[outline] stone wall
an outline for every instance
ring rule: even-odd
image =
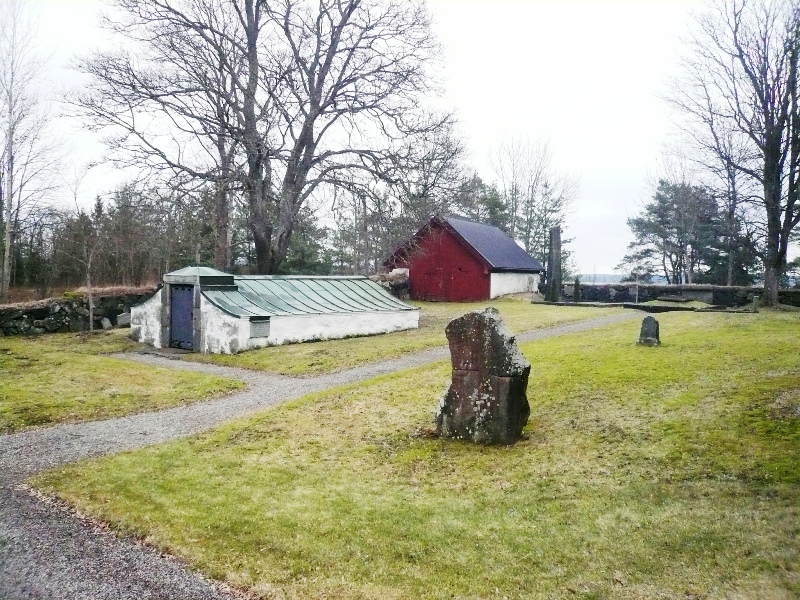
[[[369,277],[369,279],[379,284],[391,294],[401,300],[409,300],[410,296],[409,277],[409,269],[398,268],[388,273],[377,273]]]
[[[53,298],[40,301],[0,306],[0,335],[29,335],[58,332],[75,332],[88,331],[89,310],[87,297],[75,297]],[[118,325],[117,319],[121,314],[129,312],[131,307],[148,298],[156,289],[139,289],[132,293],[94,296],[94,326],[98,329],[102,328],[102,321],[105,317],[113,325]]]
[[[580,300],[586,302],[632,303],[637,301],[637,286],[639,303],[658,299],[660,297],[679,297],[686,300],[697,300],[713,305],[732,307],[739,307],[752,302],[754,296],[763,296],[763,288],[690,284],[682,285],[648,284],[623,283],[617,284],[586,284],[580,283]],[[800,289],[791,288],[779,290],[779,303],[800,307]],[[574,285],[570,283],[563,286],[563,297],[569,301],[574,297]]]

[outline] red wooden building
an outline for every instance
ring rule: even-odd
[[[439,301],[480,301],[512,293],[538,291],[539,277],[544,270],[540,262],[529,255],[499,228],[451,216],[435,216],[407,242],[393,253],[383,264],[388,268],[408,268],[411,299]]]

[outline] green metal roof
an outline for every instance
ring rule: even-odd
[[[261,319],[273,316],[330,314],[335,313],[381,312],[418,309],[397,299],[376,283],[364,277],[274,276],[234,276],[235,285],[208,286],[202,288],[204,296],[217,307],[234,316]]]

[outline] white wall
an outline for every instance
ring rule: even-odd
[[[150,299],[139,305],[131,308],[131,336],[137,339],[141,343],[154,346],[156,348],[161,348],[161,324],[163,307],[161,299],[163,290],[159,290]]]
[[[200,312],[201,324],[200,347],[197,351],[208,353],[216,353],[233,354],[248,349],[249,331],[249,320],[231,316],[221,310],[201,295]]]
[[[360,313],[340,313],[303,316],[275,316],[271,318],[269,343],[276,344],[313,340],[333,339],[361,335],[369,335],[418,328],[419,310]]]
[[[490,298],[495,298],[507,294],[527,292],[538,292],[538,288],[540,275],[536,273],[527,273],[501,272],[501,273],[490,273]]]
[[[341,338],[352,336],[377,334],[414,328],[418,328],[419,310],[365,313],[343,313],[301,316],[275,316],[270,319],[270,337],[250,338],[250,318],[239,318],[229,315],[201,296],[200,316],[201,326],[200,352],[233,354],[247,349],[293,342]],[[140,327],[139,341],[160,348],[161,310],[160,294],[156,294],[154,298],[131,310],[132,328]]]

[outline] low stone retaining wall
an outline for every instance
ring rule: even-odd
[[[89,313],[88,298],[84,297],[69,298],[53,298],[40,301],[0,306],[0,335],[31,335],[58,332],[74,332],[89,331]],[[94,296],[94,328],[101,329],[105,318],[112,325],[125,325],[125,318],[119,316],[129,312],[131,307],[139,303],[153,294],[156,288],[147,288],[130,293]]]
[[[389,273],[376,273],[368,278],[377,283],[398,299],[406,301],[410,299],[410,293],[408,269],[395,269]]]
[[[734,286],[730,287],[722,286],[690,284],[682,285],[667,285],[622,283],[620,284],[580,284],[580,301],[585,302],[622,303],[645,302],[664,297],[680,298],[687,301],[695,300],[718,306],[733,307],[740,307],[753,301],[753,296],[763,296],[763,288]],[[779,303],[800,307],[800,289],[791,288],[779,290]],[[574,284],[564,284],[563,289],[563,297],[570,301],[574,298]]]

